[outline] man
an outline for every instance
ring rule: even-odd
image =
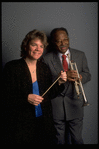
[[[53,115],[54,124],[56,131],[56,144],[82,144],[84,143],[82,137],[83,116],[83,100],[81,94],[78,100],[76,91],[75,89],[74,82],[76,80],[78,81],[79,79],[76,70],[71,70],[70,67],[68,56],[69,54],[70,56],[70,60],[71,60],[77,64],[79,75],[80,73],[80,79],[82,82],[82,84],[84,84],[91,80],[91,75],[88,68],[86,57],[84,53],[84,52],[74,49],[70,48],[69,45],[69,38],[67,30],[64,28],[57,28],[53,29],[50,35],[50,41],[49,48],[52,51],[43,56],[43,61],[47,64],[50,69],[52,75],[53,83],[61,71],[66,71],[67,75],[67,80],[64,84],[64,91],[56,97],[51,101],[52,105]],[[65,57],[61,55],[66,55],[65,58],[65,63],[67,63],[67,70],[65,70],[63,62],[63,57]]]

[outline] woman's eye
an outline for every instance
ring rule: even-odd
[[[32,46],[36,46],[36,44],[31,44]]]
[[[44,48],[44,46],[41,46],[41,48]]]

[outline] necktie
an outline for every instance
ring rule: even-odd
[[[63,54],[62,57],[63,61],[62,61],[63,63],[63,67],[65,72],[68,71],[68,64],[66,60],[66,55]]]

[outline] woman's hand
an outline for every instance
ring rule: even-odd
[[[41,96],[34,94],[29,94],[28,97],[28,102],[31,104],[36,106],[41,103],[44,98],[41,97]]]
[[[58,81],[59,85],[61,85],[61,84],[66,82],[67,80],[67,76],[66,72],[61,71],[61,75],[60,73],[61,77]]]

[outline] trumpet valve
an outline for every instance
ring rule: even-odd
[[[79,95],[80,94],[79,89],[79,85],[78,87],[77,82],[75,82],[75,87],[77,95]]]
[[[81,83],[77,82],[77,86],[78,85]]]

